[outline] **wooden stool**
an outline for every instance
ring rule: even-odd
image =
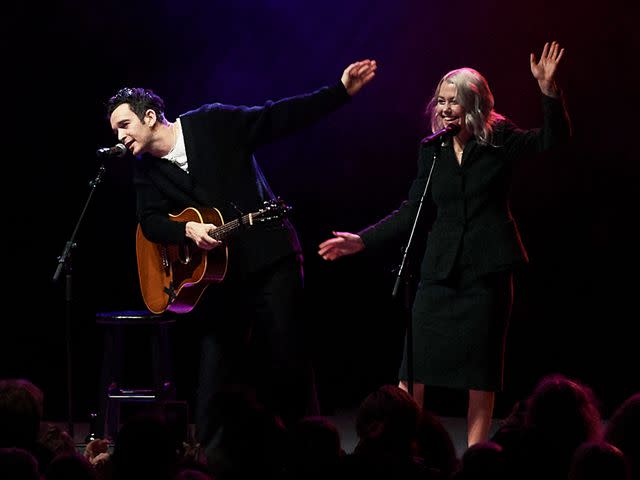
[[[137,402],[156,403],[175,399],[175,390],[173,382],[173,368],[169,334],[169,326],[175,322],[174,318],[145,311],[116,311],[96,313],[96,323],[103,326],[104,334],[104,347],[100,388],[100,411],[103,415],[104,432],[97,432],[100,437],[114,440],[120,427],[121,404],[127,402]],[[147,329],[150,336],[152,383],[139,388],[124,385],[123,376],[126,367],[125,352],[125,329],[131,332],[135,329]],[[144,357],[146,353],[139,353]]]

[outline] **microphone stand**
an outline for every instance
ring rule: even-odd
[[[96,177],[88,184],[91,188],[83,209],[77,222],[70,238],[66,243],[62,253],[58,258],[58,265],[53,277],[53,283],[58,282],[63,269],[65,273],[65,308],[66,350],[66,363],[67,397],[68,431],[71,438],[74,439],[74,433],[72,401],[72,337],[71,333],[72,321],[72,276],[71,255],[72,249],[76,247],[75,239],[81,223],[97,186],[102,180],[105,170],[104,161],[99,168]]]
[[[408,319],[407,323],[406,338],[407,372],[408,392],[413,396],[413,338],[411,313],[410,275],[405,273],[407,262],[408,254],[413,244],[416,229],[420,219],[424,200],[428,191],[437,156],[437,149],[434,149],[433,161],[427,178],[423,193],[422,193],[408,240],[404,248],[400,266],[397,270],[397,275],[391,296],[396,299],[401,281],[404,280],[405,288],[404,301]]]

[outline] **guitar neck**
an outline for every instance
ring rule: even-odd
[[[242,228],[250,227],[254,225],[254,221],[255,213],[249,213],[209,231],[208,235],[218,241],[223,241],[236,231]]]

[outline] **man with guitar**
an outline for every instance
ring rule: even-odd
[[[192,286],[209,278],[205,272],[193,280],[178,281],[176,269],[191,260],[191,254],[179,251],[190,248],[211,263],[221,260],[226,264],[214,277],[219,284],[209,289],[203,299],[212,308],[203,324],[200,371],[195,420],[198,439],[210,460],[218,458],[221,426],[224,421],[222,394],[235,385],[248,385],[255,389],[259,401],[289,424],[306,415],[318,413],[313,377],[304,338],[301,314],[302,273],[301,250],[295,230],[288,221],[254,222],[250,212],[260,212],[266,202],[275,198],[253,155],[255,148],[310,125],[343,105],[376,75],[376,61],[367,59],[348,65],[338,83],[304,95],[296,96],[254,107],[207,104],[181,115],[173,122],[166,120],[163,100],[150,90],[142,88],[122,88],[108,101],[107,108],[111,128],[119,140],[136,159],[134,170],[140,238],[160,247],[160,266],[170,281],[160,289],[166,309],[182,312],[189,311],[200,298],[201,290],[189,300],[176,301],[183,288],[188,293]],[[223,221],[244,218],[233,237],[216,237],[215,231],[224,228]],[[213,208],[216,216],[198,216],[197,212]],[[175,269],[168,259],[172,251],[177,259]],[[182,216],[185,211],[196,211],[193,216]],[[140,270],[141,284],[147,279]]]

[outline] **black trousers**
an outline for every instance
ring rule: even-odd
[[[286,425],[291,425],[304,416],[319,414],[318,404],[305,329],[302,261],[297,255],[290,255],[258,273],[227,279],[219,285],[209,286],[201,307],[208,313],[201,318],[202,336],[199,383],[196,401],[196,437],[208,454],[223,441],[224,422],[229,418],[230,405],[235,408],[233,397],[242,391],[254,391],[258,401],[270,411],[281,417]]]

